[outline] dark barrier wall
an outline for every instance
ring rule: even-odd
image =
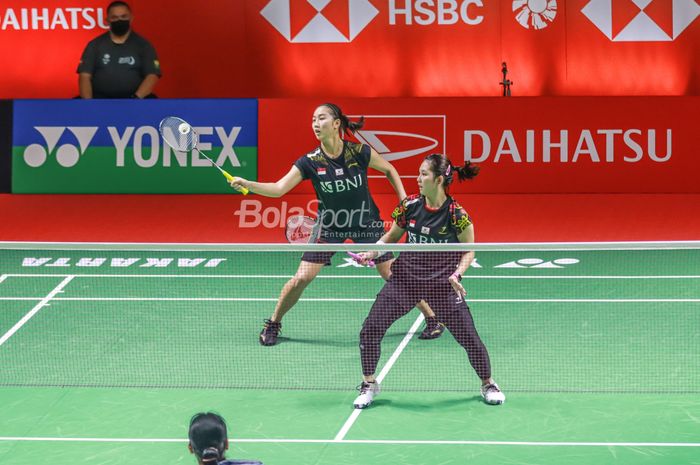
[[[12,101],[8,100],[0,100],[0,192],[7,193],[11,190],[12,134]]]
[[[133,0],[134,29],[152,41],[158,52],[164,75],[156,90],[159,96],[169,98],[370,97],[499,96],[502,61],[507,62],[514,96],[583,95],[700,95],[700,5],[697,0],[567,0],[563,1],[463,0],[210,0],[194,3],[190,0]],[[110,0],[0,0],[0,56],[6,57],[0,77],[0,98],[70,98],[77,94],[77,65],[86,42],[105,31],[104,9]]]

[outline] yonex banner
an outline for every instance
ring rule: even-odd
[[[178,116],[188,121],[200,135],[199,148],[220,166],[234,175],[257,179],[257,101],[249,99],[232,100],[134,100],[96,101],[19,100],[14,103],[12,187],[13,193],[229,193],[233,191],[218,170],[207,160],[196,153],[181,153],[173,150],[163,142],[158,130],[159,121],[166,116]]]
[[[397,168],[409,193],[416,190],[415,178],[422,159],[432,152],[446,153],[455,164],[463,164],[466,159],[482,166],[482,171],[475,180],[452,186],[453,192],[504,193],[700,193],[700,184],[696,177],[700,142],[700,132],[696,127],[700,97],[562,97],[558,98],[425,98],[403,99],[340,99],[336,101],[348,116],[365,116],[365,126],[356,133],[356,139],[368,144]],[[260,180],[276,181],[290,169],[294,160],[319,145],[311,129],[311,114],[322,101],[315,99],[261,99],[260,104]],[[393,191],[381,173],[371,172],[374,193]],[[311,192],[311,183],[302,183],[297,192]],[[284,128],[285,137],[280,137],[280,128]]]

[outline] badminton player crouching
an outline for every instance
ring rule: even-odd
[[[262,462],[251,460],[227,460],[224,455],[229,446],[227,435],[227,429],[225,421],[220,415],[213,413],[198,413],[191,418],[189,429],[189,451],[196,456],[199,465],[262,465]]]
[[[359,388],[360,394],[354,401],[355,408],[367,408],[381,390],[375,379],[375,372],[380,356],[381,342],[388,328],[397,320],[408,313],[422,299],[426,301],[458,342],[466,351],[471,365],[482,381],[481,394],[487,404],[503,404],[505,397],[491,377],[491,366],[488,352],[477,332],[469,309],[465,301],[466,292],[461,283],[462,275],[474,259],[474,252],[446,251],[426,252],[401,252],[392,265],[390,278],[379,293],[360,332],[360,346],[363,380]],[[454,167],[443,154],[430,154],[421,164],[417,180],[421,194],[406,197],[392,213],[394,224],[378,243],[396,243],[407,231],[409,243],[474,243],[474,227],[467,213],[446,191],[456,175],[459,180],[474,178],[479,168],[468,163],[463,167]],[[364,264],[381,256],[381,252],[372,251],[359,254],[357,259]]]

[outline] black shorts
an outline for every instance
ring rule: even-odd
[[[447,279],[439,278],[432,280],[419,280],[393,273],[389,280],[380,291],[377,300],[391,301],[396,308],[404,309],[407,314],[419,301],[423,300],[427,302],[438,316],[453,314],[470,309],[462,297],[456,293]]]
[[[382,227],[371,227],[362,229],[345,231],[322,230],[319,238],[318,243],[337,244],[344,243],[348,238],[355,243],[364,244],[374,244],[386,233]],[[327,266],[331,264],[331,259],[337,252],[321,252],[310,251],[303,253],[301,260],[312,263],[321,263]],[[373,261],[377,263],[385,262],[394,258],[393,252],[387,252]]]

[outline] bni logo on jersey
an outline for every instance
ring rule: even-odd
[[[581,11],[607,38],[614,42],[650,42],[673,41],[700,15],[700,6],[696,0],[590,0]]]
[[[322,0],[270,0],[259,13],[281,34],[291,43],[349,43],[376,17],[379,12],[369,0],[348,0],[344,1]]]

